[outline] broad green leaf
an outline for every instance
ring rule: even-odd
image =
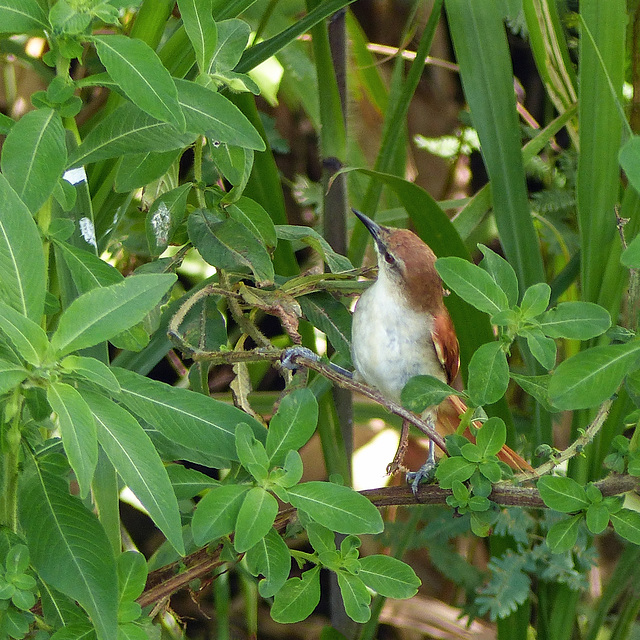
[[[60,431],[64,448],[79,485],[80,496],[84,498],[88,495],[98,459],[97,431],[93,416],[85,400],[75,388],[65,383],[59,382],[54,382],[47,387],[47,399],[52,409],[57,415],[57,421]]]
[[[477,464],[469,461],[461,457],[457,456],[443,459],[439,464],[436,471],[436,476],[442,488],[451,488],[454,481],[458,480],[463,483],[468,480],[477,468]]]
[[[217,46],[217,29],[213,14],[213,0],[178,0],[178,5],[184,26],[195,52],[197,65],[201,73],[206,73]]]
[[[303,621],[314,611],[320,600],[320,567],[316,566],[302,574],[302,578],[290,578],[275,595],[274,601],[271,611],[271,616],[274,621],[282,623],[291,623]]]
[[[8,304],[35,322],[39,322],[43,313],[46,285],[46,271],[43,251],[35,249],[41,246],[40,234],[31,214],[4,176],[0,173],[0,258],[0,297]]]
[[[609,523],[610,516],[609,511],[605,505],[601,503],[589,505],[586,512],[586,520],[587,528],[594,534],[600,534],[606,529]]]
[[[49,29],[48,21],[40,3],[36,0],[0,0],[0,32],[20,34],[34,32],[41,32]]]
[[[241,506],[249,489],[247,485],[226,485],[211,489],[199,502],[194,513],[191,523],[194,541],[200,546],[204,545],[211,541],[231,533],[234,529]]]
[[[67,481],[47,470],[30,465],[22,479],[19,497],[19,518],[29,549],[32,564],[43,581],[79,603],[89,614],[98,634],[99,640],[116,640],[118,595],[116,569],[112,548],[103,529],[95,515],[85,507],[79,499],[69,494]]]
[[[275,228],[272,219],[260,204],[246,196],[242,196],[235,203],[228,206],[225,209],[229,216],[237,220],[252,231],[255,236],[262,240],[262,241],[269,250],[273,250],[277,244],[277,238]]]
[[[508,308],[508,303],[506,295],[487,272],[470,262],[459,257],[451,256],[452,257],[439,258],[436,262],[436,268],[446,285],[458,294],[463,299],[481,311],[493,315]]]
[[[557,476],[544,476],[537,482],[537,487],[544,502],[550,508],[565,513],[569,513],[585,509],[589,506],[590,502],[587,499],[584,488],[572,478]]]
[[[285,488],[289,488],[301,481],[304,472],[302,459],[298,451],[291,449],[286,455],[283,467],[283,475],[276,481],[278,485]]]
[[[509,380],[509,370],[505,352],[501,342],[491,342],[483,345],[474,353],[469,364],[468,387],[468,393],[471,400],[476,406],[480,406],[493,403],[500,399],[506,392]]]
[[[146,216],[146,233],[151,255],[158,256],[167,248],[175,232],[185,217],[187,198],[192,187],[191,183],[187,183],[164,193],[154,200]]]
[[[71,355],[64,358],[60,363],[61,369],[65,372],[82,378],[100,386],[115,395],[120,394],[120,386],[115,376],[109,367],[95,358]]]
[[[171,464],[165,467],[177,499],[182,500],[190,499],[205,490],[220,485],[219,481],[197,470],[187,468],[180,464]]]
[[[546,411],[554,412],[558,410],[551,405],[548,395],[548,387],[550,380],[550,375],[532,376],[526,376],[518,374],[510,373],[510,377],[527,393],[540,403]]]
[[[501,256],[485,246],[479,243],[478,247],[484,256],[479,266],[487,271],[506,295],[509,306],[513,306],[517,303],[519,290],[516,273],[508,262]]]
[[[308,388],[301,388],[287,394],[281,401],[277,411],[271,419],[266,440],[266,451],[269,457],[270,466],[282,466],[289,450],[299,450],[311,437],[315,430],[318,418],[318,406],[315,396]]]
[[[238,63],[247,45],[251,32],[251,28],[248,23],[238,19],[231,19],[218,22],[217,25],[218,36],[215,50],[208,67],[205,71],[210,74],[217,69],[226,70],[232,70]]]
[[[507,435],[506,426],[503,420],[497,417],[492,417],[483,424],[476,434],[476,444],[480,451],[483,458],[493,455],[497,455],[505,444]]]
[[[120,282],[124,279],[121,273],[113,266],[99,258],[95,253],[78,248],[64,242],[56,241],[57,255],[61,256],[70,271],[73,281],[79,293],[84,293],[98,287],[106,286]]]
[[[176,280],[175,274],[151,274],[147,275],[133,275],[118,283],[86,292],[72,302],[61,316],[56,330],[52,337],[52,345],[59,355],[64,355],[78,349],[89,347],[111,338],[140,322],[161,300]]]
[[[637,511],[633,511],[628,509],[622,509],[618,511],[610,514],[610,519],[616,532],[622,537],[637,545],[640,544],[640,515]]]
[[[212,141],[260,151],[265,151],[265,144],[259,133],[242,112],[231,102],[221,94],[197,83],[185,80],[176,80],[179,102],[185,116],[187,131],[206,136]]]
[[[236,425],[235,436],[235,440],[237,455],[240,462],[256,479],[259,482],[263,482],[267,478],[269,466],[269,458],[266,453],[264,444],[256,438],[250,426],[246,422],[242,422]]]
[[[588,340],[605,332],[611,325],[611,319],[609,313],[602,307],[593,303],[576,301],[562,302],[555,308],[548,310],[539,320],[540,327],[544,334],[552,338],[563,338],[583,340]]]
[[[338,555],[336,549],[336,541],[334,532],[319,524],[314,522],[310,522],[305,527],[310,544],[320,557],[326,557],[327,553],[335,553],[337,559]]]
[[[383,528],[382,518],[376,507],[363,496],[348,487],[325,482],[312,481],[300,484],[288,490],[290,502],[293,506],[306,512],[313,520],[334,531],[347,534],[379,533]]]
[[[118,157],[129,154],[140,154],[150,152],[162,152],[185,148],[193,142],[196,136],[191,133],[182,133],[170,124],[155,119],[132,103],[125,103],[108,115],[92,129],[77,149],[70,154],[67,166],[69,168],[77,167],[101,160]]]
[[[383,596],[398,599],[410,598],[415,595],[421,582],[411,567],[405,563],[393,557],[378,554],[364,557],[360,559],[360,569],[357,574],[367,586]]]
[[[253,150],[221,142],[211,138],[209,150],[213,161],[219,173],[235,187],[241,187],[241,192],[246,184],[253,162]],[[232,194],[231,192],[225,196],[225,201],[231,201]]]
[[[144,589],[148,575],[146,559],[142,553],[135,551],[125,551],[117,558],[117,569],[120,601],[134,600],[140,596]]]
[[[365,623],[371,617],[371,611],[369,607],[371,600],[371,596],[364,582],[357,576],[343,571],[337,573],[338,582],[346,613],[351,619],[358,623]]]
[[[142,187],[162,177],[182,154],[182,149],[174,149],[169,151],[155,152],[150,151],[138,154],[131,154],[122,156],[116,174],[114,187],[115,191],[123,193]]]
[[[253,547],[246,552],[245,557],[248,569],[253,576],[263,575],[264,577],[258,584],[259,593],[264,598],[269,598],[276,594],[287,580],[291,567],[291,556],[287,545],[275,529],[271,528],[265,536]]]
[[[537,316],[544,312],[548,306],[551,294],[551,289],[548,284],[541,282],[530,286],[526,290],[520,305],[521,310],[525,318],[532,318]]]
[[[165,468],[149,437],[131,414],[108,398],[97,393],[85,392],[84,396],[95,419],[98,440],[112,464],[124,482],[133,492],[148,512],[154,522],[180,554],[184,554],[180,515],[177,501]]]
[[[185,119],[178,101],[178,93],[172,77],[163,65],[155,52],[147,43],[141,40],[120,35],[111,34],[103,36],[93,36],[92,40],[95,44],[98,55],[110,76],[134,104],[154,118],[172,124],[180,131],[185,131]]]
[[[351,270],[353,266],[347,257],[335,253],[327,241],[316,231],[310,227],[290,225],[276,225],[276,232],[278,239],[284,240],[301,242],[309,246],[319,253],[333,274]]]
[[[545,336],[541,329],[535,327],[530,329],[520,330],[520,335],[526,338],[528,346],[532,354],[543,367],[548,370],[553,368],[556,362],[557,348],[553,339]]]
[[[250,268],[260,283],[266,283],[273,282],[274,276],[273,264],[269,255],[264,247],[248,228],[231,218],[224,219],[204,209],[198,209],[189,216],[187,223],[189,237],[205,261],[214,266],[225,269]]]
[[[272,527],[278,512],[278,504],[276,499],[262,487],[253,487],[246,495],[239,510],[235,526],[234,547],[240,553],[245,552],[259,542],[269,531]]]
[[[37,366],[43,362],[48,351],[49,343],[47,336],[43,329],[34,322],[0,300],[0,329],[9,339],[21,357],[29,363]]]
[[[4,141],[0,166],[4,175],[13,188],[32,213],[36,213],[53,192],[63,173],[66,164],[67,156],[65,133],[60,116],[52,109],[37,109],[27,113],[14,125]]]
[[[20,365],[1,358],[0,359],[0,395],[6,393],[20,384],[26,379],[29,374],[27,370]]]
[[[247,414],[233,406],[198,393],[181,388],[173,387],[126,370],[115,368],[114,372],[122,388],[122,392],[119,400],[134,413],[143,419],[167,438],[210,459],[210,467],[228,468],[230,460],[237,460],[235,444],[235,427],[240,422],[248,423],[259,440],[264,441],[267,433],[263,426]],[[184,450],[183,455],[188,455],[188,451]],[[202,462],[199,456],[195,461]]]
[[[428,407],[434,406],[439,404],[445,399],[451,395],[458,395],[459,393],[448,385],[435,377],[428,375],[419,375],[411,377],[402,390],[401,395],[401,401],[404,406],[414,412],[420,414]]]
[[[572,550],[576,543],[577,539],[580,522],[583,518],[583,514],[578,514],[556,523],[550,528],[547,534],[546,540],[549,547],[553,553],[561,553]]]
[[[549,386],[549,397],[553,405],[560,409],[581,409],[597,406],[613,395],[624,377],[638,362],[640,344],[637,340],[628,343],[602,346],[597,346],[579,353],[561,363],[553,374]]]
[[[640,136],[635,135],[630,137],[621,147],[618,154],[620,165],[624,171],[630,183],[639,194],[640,192]],[[629,261],[633,253],[628,251],[623,252],[622,263],[626,266],[640,266],[640,261],[636,264],[630,264]]]

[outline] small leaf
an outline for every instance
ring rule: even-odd
[[[551,294],[551,289],[549,285],[541,282],[528,287],[523,296],[520,306],[522,313],[525,318],[533,318],[544,312],[548,306]]]
[[[546,411],[554,412],[558,410],[551,405],[548,395],[548,388],[550,380],[550,375],[530,376],[526,376],[518,374],[510,373],[510,377],[527,393],[540,403]]]
[[[607,507],[601,503],[599,504],[592,504],[587,508],[586,515],[586,520],[587,528],[594,534],[600,534],[607,528],[610,516]]]
[[[253,234],[260,239],[269,250],[273,250],[277,244],[277,238],[274,224],[270,216],[259,203],[245,196],[241,196],[235,203],[228,206],[225,209],[229,216],[237,220],[252,231]]]
[[[276,593],[271,611],[271,616],[274,621],[282,623],[291,623],[303,621],[314,611],[320,600],[320,581],[319,577],[320,567],[316,566],[302,574],[301,578],[289,578],[280,590]]]
[[[99,57],[111,77],[134,104],[153,117],[161,121],[173,124],[180,131],[184,131],[186,126],[185,119],[179,104],[177,89],[169,72],[162,64],[158,56],[150,46],[142,40],[114,34],[92,37]]]
[[[251,32],[251,28],[248,23],[238,19],[221,20],[217,23],[218,37],[214,53],[206,70],[207,73],[211,73],[217,69],[226,70],[231,70],[237,65],[248,42]]]
[[[640,342],[634,341],[626,344],[620,344],[597,346],[578,353],[560,364],[552,376],[549,386],[549,397],[554,406],[560,409],[582,409],[597,406],[614,394],[625,375],[637,365],[640,347]]]
[[[266,535],[253,547],[246,552],[245,557],[248,569],[254,577],[260,574],[266,577],[258,583],[258,589],[261,596],[267,598],[274,596],[282,587],[288,578],[291,567],[291,556],[287,545],[275,529],[271,528]]]
[[[52,338],[52,346],[61,356],[76,350],[89,347],[111,338],[141,321],[161,300],[176,280],[175,274],[132,275],[119,283],[89,291],[73,301],[60,317],[57,329]]]
[[[199,502],[194,513],[191,525],[194,541],[200,546],[229,534],[234,530],[240,509],[249,488],[245,485],[224,485],[210,490]]]
[[[94,358],[78,356],[67,356],[60,363],[61,369],[66,372],[72,374],[96,384],[116,395],[120,393],[120,386],[114,374],[105,364]]]
[[[627,176],[629,181],[636,191],[640,193],[640,136],[632,135],[620,148],[618,157],[621,166]],[[625,266],[633,266],[636,268],[640,268],[640,259],[636,260],[637,264],[630,264],[632,253],[628,253],[628,248],[627,252],[623,253],[622,262]],[[625,253],[629,256],[625,258]]]
[[[186,500],[195,496],[205,490],[220,485],[219,481],[205,474],[194,469],[187,468],[180,464],[170,464],[165,467],[175,494],[178,500]]]
[[[505,352],[500,342],[491,342],[480,346],[473,355],[469,364],[468,387],[468,394],[474,405],[479,406],[493,403],[500,399],[506,392],[509,380],[509,370]]]
[[[584,515],[579,514],[556,523],[549,530],[547,534],[546,540],[549,547],[553,553],[561,553],[572,550],[576,543],[577,539],[580,522]]]
[[[552,338],[564,338],[582,340],[588,340],[604,333],[611,325],[611,319],[607,310],[597,304],[586,302],[573,301],[561,303],[556,307],[546,312],[539,320],[540,329],[548,336]]]
[[[497,417],[492,417],[483,424],[476,434],[476,445],[480,450],[483,458],[493,455],[497,455],[505,444],[507,435],[506,426],[503,420]]]
[[[19,34],[37,32],[41,32],[49,29],[48,20],[41,6],[37,0],[3,0],[0,4],[0,32],[5,33],[12,33]]]
[[[310,227],[290,225],[276,225],[275,228],[278,239],[292,241],[297,241],[302,242],[317,251],[326,263],[332,273],[337,273],[352,270],[353,266],[345,256],[335,253],[327,241],[316,231]]]
[[[543,367],[548,370],[555,366],[557,350],[554,340],[545,336],[541,329],[537,328],[528,329],[520,331],[520,335],[526,338],[528,346],[532,354]]]
[[[481,311],[493,315],[508,308],[507,296],[487,272],[470,262],[460,257],[451,257],[439,258],[436,262],[436,268],[446,285],[466,301]]]
[[[0,300],[0,329],[8,338],[22,358],[29,363],[37,366],[41,364],[47,354],[49,343],[46,334],[40,326]]]
[[[241,422],[236,426],[235,435],[235,441],[237,454],[241,464],[260,482],[266,479],[269,466],[269,459],[265,450],[265,446],[256,438],[251,428],[247,423]]]
[[[544,502],[550,508],[564,513],[568,513],[585,509],[589,506],[590,502],[588,501],[583,487],[571,478],[556,476],[543,476],[538,480],[537,487]]]
[[[174,149],[169,151],[159,152],[148,151],[138,154],[122,155],[116,174],[114,188],[116,192],[125,193],[144,186],[160,178],[167,173],[172,165],[182,155],[182,149]]]
[[[183,23],[196,55],[196,61],[201,73],[207,72],[217,46],[217,30],[215,21],[213,17],[213,0],[178,0],[178,5]]]
[[[398,599],[410,598],[416,594],[421,582],[411,567],[405,563],[393,557],[384,555],[370,555],[360,559],[360,568],[358,575],[367,586],[383,596]]]
[[[368,621],[371,615],[369,606],[371,601],[371,596],[367,589],[365,584],[359,577],[344,571],[339,571],[337,574],[338,583],[347,615],[353,620],[358,623],[364,623]]]
[[[440,380],[432,376],[426,375],[420,375],[411,377],[402,390],[401,395],[401,403],[408,409],[418,414],[422,413],[426,408],[438,405],[444,400],[451,395],[459,395],[459,392]]]
[[[618,511],[610,513],[610,519],[616,532],[622,537],[637,545],[640,544],[640,513],[627,509],[622,509]]]
[[[454,481],[466,482],[477,468],[477,464],[460,457],[446,458],[440,462],[436,470],[436,476],[441,487],[445,489],[451,488]]]
[[[288,490],[290,501],[293,506],[306,512],[313,520],[334,531],[347,534],[380,533],[384,527],[380,514],[375,506],[363,496],[348,487],[325,482],[312,481],[300,484]]]
[[[501,256],[482,244],[477,244],[484,257],[479,266],[487,271],[506,295],[509,306],[514,306],[518,300],[518,286],[517,277],[514,270],[508,262]]]
[[[27,370],[20,365],[1,358],[0,359],[0,395],[6,393],[20,384],[26,379],[29,374]]]
[[[278,512],[278,504],[276,499],[262,487],[253,487],[246,495],[239,510],[235,526],[234,548],[240,553],[246,551],[258,543],[269,531],[272,527]]]
[[[155,199],[148,212],[145,223],[147,239],[151,255],[158,256],[165,251],[177,229],[185,217],[187,198],[193,186],[189,183],[166,192]]]
[[[118,556],[117,563],[117,567],[120,602],[134,600],[140,596],[144,589],[146,582],[148,573],[146,560],[143,554],[136,551],[125,551]]]

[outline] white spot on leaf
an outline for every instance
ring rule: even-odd
[[[95,229],[92,221],[88,217],[84,217],[79,220],[79,226],[80,232],[84,240],[89,244],[97,248],[97,244],[96,240]]]
[[[153,215],[151,219],[151,223],[158,247],[168,244],[171,218],[170,217],[170,212],[165,203],[161,202],[158,207],[157,211]]]

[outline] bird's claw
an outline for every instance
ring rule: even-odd
[[[300,367],[296,362],[296,358],[303,357],[317,362],[320,361],[320,357],[309,348],[298,345],[286,348],[280,361],[283,368],[294,371]]]
[[[407,472],[405,477],[408,484],[410,484],[414,496],[417,496],[418,489],[420,484],[431,482],[434,478],[437,465],[436,461],[428,461],[417,471],[415,472]]]

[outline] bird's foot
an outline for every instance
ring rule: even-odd
[[[406,480],[411,486],[414,496],[417,496],[417,492],[420,484],[424,482],[429,482],[433,480],[435,476],[435,472],[437,465],[433,441],[430,441],[427,461],[423,464],[417,472],[408,472],[406,475]]]
[[[298,345],[286,348],[280,361],[283,368],[294,371],[300,367],[296,361],[297,357],[303,357],[316,362],[320,362],[320,357],[309,348]]]

